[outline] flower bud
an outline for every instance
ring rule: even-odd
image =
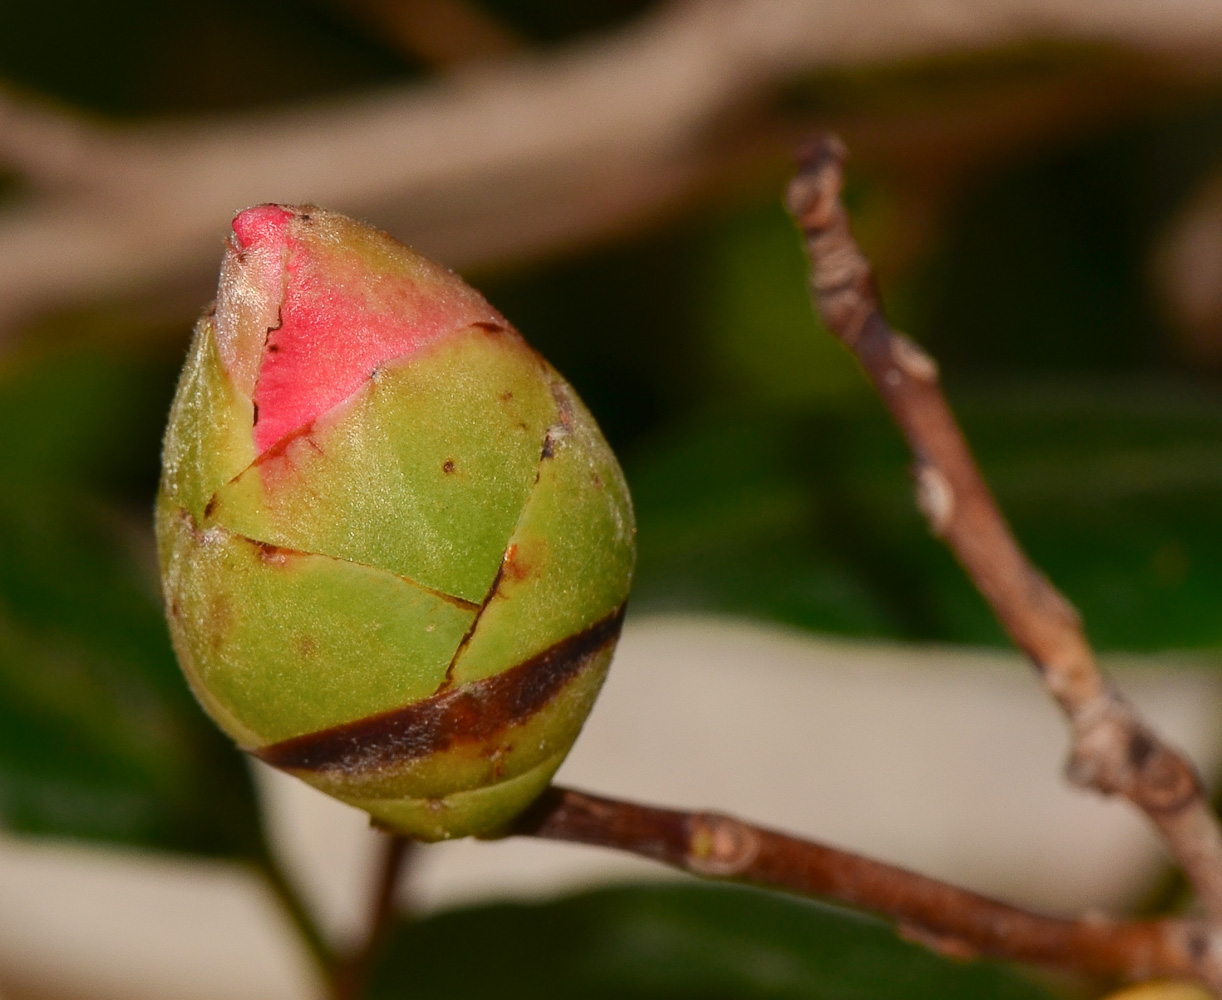
[[[379,823],[422,840],[490,833],[511,820],[546,786],[576,737],[604,679],[618,635],[635,557],[633,514],[621,471],[591,416],[570,387],[481,296],[456,276],[371,227],[323,210],[264,205],[239,213],[227,244],[216,303],[198,324],[167,429],[156,523],[164,593],[173,642],[183,670],[203,707],[245,750],[372,815]]]

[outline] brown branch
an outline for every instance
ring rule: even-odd
[[[844,150],[838,140],[818,137],[803,153],[800,172],[790,185],[788,207],[803,229],[812,267],[812,286],[825,324],[858,358],[911,446],[914,456],[918,503],[933,531],[950,547],[1015,643],[1030,658],[1070,721],[1074,741],[1068,771],[1074,783],[1128,798],[1155,823],[1212,917],[1222,918],[1222,836],[1195,771],[1180,753],[1161,740],[1101,672],[1073,607],[1024,556],[981,476],[939,386],[937,365],[912,342],[889,327],[880,308],[870,267],[850,234],[847,214],[840,201]]]
[[[413,843],[405,837],[384,832],[382,846],[383,850],[377,883],[363,939],[348,955],[336,962],[331,977],[331,994],[334,1000],[358,1000],[366,994],[375,961],[392,927],[393,920],[397,914],[395,903],[396,888],[413,848]]]
[[[1222,938],[1204,922],[1183,920],[1119,921],[1093,917],[1071,920],[1038,915],[878,861],[752,825],[721,814],[670,810],[604,798],[554,786],[513,827],[511,834],[607,847],[640,855],[707,879],[753,884],[819,897],[886,916],[911,938],[957,957],[972,955],[1021,961],[1099,976],[1119,976],[1134,980],[1161,977],[1197,979],[1217,991],[1222,985]]]

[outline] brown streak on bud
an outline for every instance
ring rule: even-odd
[[[402,761],[423,758],[465,744],[484,742],[529,719],[553,700],[594,657],[617,639],[622,626],[624,607],[620,608],[586,629],[501,674],[445,691],[403,708],[273,744],[254,753],[266,762],[282,769],[368,773]]]

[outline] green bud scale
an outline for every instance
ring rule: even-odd
[[[197,327],[166,431],[156,527],[167,614],[178,659],[200,703],[244,750],[367,812],[387,827],[424,840],[496,832],[544,789],[577,736],[604,679],[620,628],[635,557],[632,505],[617,461],[574,391],[481,296],[456,276],[376,230],[326,210],[265,205],[238,214],[227,245],[216,302]]]

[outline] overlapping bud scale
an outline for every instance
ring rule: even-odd
[[[260,206],[238,214],[226,252],[216,304],[200,322],[175,400],[166,437],[157,526],[167,612],[179,661],[202,705],[243,748],[364,810],[386,826],[423,839],[490,833],[511,819],[544,788],[573,742],[605,677],[622,617],[634,560],[634,528],[628,492],[615,459],[575,392],[478,293],[450,273],[379,232],[340,215],[311,208]]]

